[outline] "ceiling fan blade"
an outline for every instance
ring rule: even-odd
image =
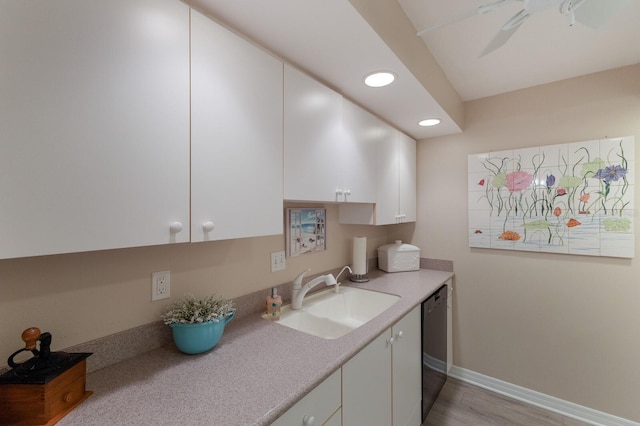
[[[434,25],[426,28],[418,32],[417,35],[421,36],[426,33],[437,29],[469,18],[478,15],[489,13],[498,8],[515,0],[497,0],[497,1],[479,6],[476,8],[460,14],[455,16],[448,20]]]
[[[511,37],[520,26],[521,23],[506,29],[501,29],[494,37],[485,48],[479,56],[480,58],[487,55],[492,52],[496,50],[505,44]]]
[[[594,29],[601,27],[608,19],[622,10],[626,6],[631,3],[631,0],[586,0],[575,9],[574,10],[575,20],[580,23]]]

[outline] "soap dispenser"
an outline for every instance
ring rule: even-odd
[[[271,296],[267,297],[267,303],[266,301],[267,309],[267,318],[273,321],[278,321],[280,318],[282,302],[282,298],[277,292],[277,288],[271,288]]]

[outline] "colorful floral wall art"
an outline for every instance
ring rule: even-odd
[[[469,246],[473,247],[629,258],[634,257],[634,180],[635,166],[634,137],[625,137],[468,155],[469,221]]]

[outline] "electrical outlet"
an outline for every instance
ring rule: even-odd
[[[152,272],[152,296],[151,300],[155,301],[168,298],[170,297],[170,271]]]
[[[285,268],[285,253],[284,251],[281,251],[277,252],[271,253],[271,272],[275,272],[277,271],[284,270]]]

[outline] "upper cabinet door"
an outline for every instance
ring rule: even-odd
[[[0,258],[7,258],[189,241],[189,8],[176,0],[138,0],[80,1],[60,0],[53,2],[3,2],[0,20],[3,35],[0,39],[1,74],[0,87]]]
[[[400,153],[398,147],[400,132],[387,125],[383,130],[383,137],[378,146],[377,198],[375,212],[375,224],[379,225],[394,224],[398,222],[399,216],[398,204],[399,202],[399,176],[398,165]]]
[[[383,225],[407,222],[414,222],[416,218],[416,142],[408,136],[386,124],[380,122],[380,129],[377,147],[377,163],[376,174],[377,190],[375,206],[371,204],[341,204],[339,208],[339,222],[345,224],[362,224]]]
[[[378,155],[378,191],[376,209],[376,224],[380,225],[407,222],[415,222],[416,218],[416,142],[405,134],[387,125],[384,140],[379,146]]]
[[[416,184],[417,180],[416,145],[416,141],[405,135],[400,133],[398,141],[398,160],[399,182],[399,203],[398,212],[400,216],[399,222],[415,222],[417,217],[416,208],[417,186]]]
[[[192,113],[191,203],[192,207],[191,242],[277,234],[283,233],[283,159],[283,63],[196,11],[192,11],[192,27],[191,52],[192,70],[191,91]]]
[[[343,122],[344,142],[341,147],[340,156],[338,163],[345,173],[344,182],[345,195],[342,201],[361,203],[376,203],[376,169],[377,147],[382,135],[382,122],[376,117],[360,107],[345,99],[343,103]]]
[[[284,198],[290,200],[335,202],[344,200],[344,194],[337,193],[338,189],[344,190],[344,183],[341,152],[344,137],[342,129],[342,96],[301,72],[285,64],[284,73],[284,150],[285,154],[284,171]]]

